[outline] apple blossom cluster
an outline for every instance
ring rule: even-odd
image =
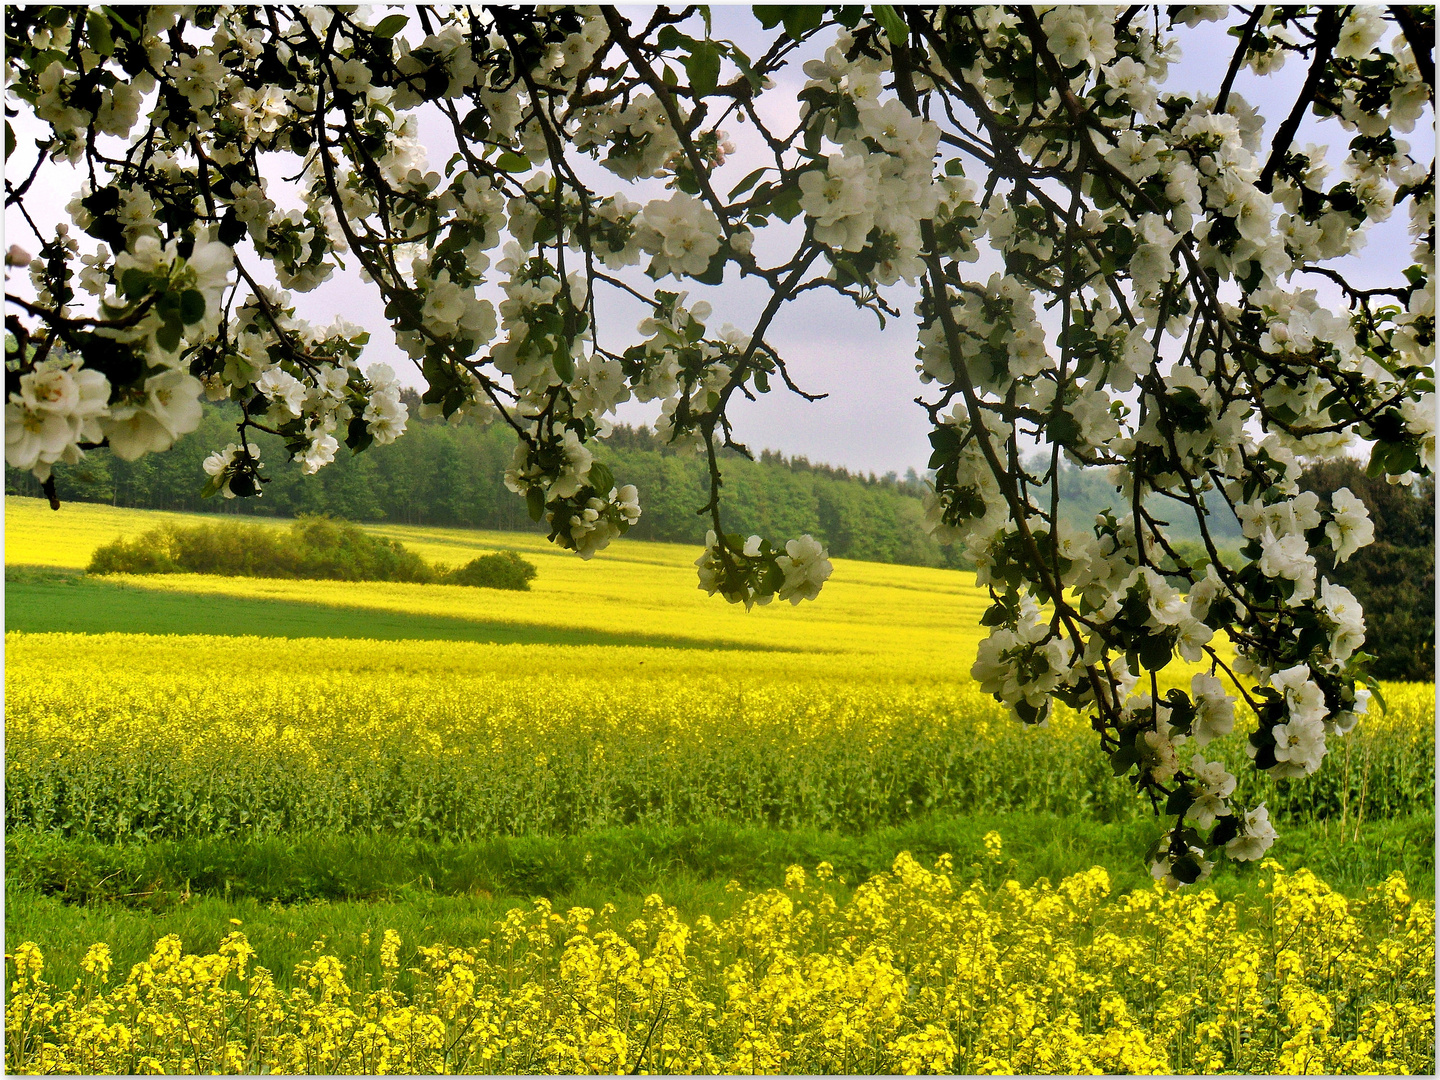
[[[815,599],[833,570],[824,546],[808,534],[788,541],[784,548],[778,550],[756,534],[741,542],[739,536],[731,536],[722,547],[714,531],[707,533],[706,549],[696,562],[700,580],[698,588],[710,595],[719,594],[731,603],[743,603],[748,611],[756,604],[764,605],[776,598],[797,605],[804,599]]]
[[[878,285],[892,285],[901,280],[914,283],[921,270],[919,221],[933,218],[941,196],[934,169],[940,126],[913,114],[899,99],[882,95],[889,56],[856,50],[854,37],[843,30],[821,60],[808,60],[803,69],[809,80],[801,94],[807,133],[839,147],[838,152],[815,156],[815,166],[799,174],[800,205],[837,272]]]
[[[738,604],[815,599],[831,570],[824,544],[808,535],[780,544],[723,527],[724,452],[745,454],[729,410],[781,383],[802,396],[771,334],[789,302],[812,291],[886,319],[915,302],[917,367],[933,450],[925,522],[939,542],[963,549],[993,599],[973,674],[1026,723],[1043,723],[1057,700],[1091,715],[1102,754],[1174,823],[1152,854],[1158,878],[1192,883],[1220,858],[1257,859],[1275,837],[1265,809],[1234,804],[1235,778],[1197,752],[1244,719],[1254,767],[1288,778],[1311,774],[1369,706],[1364,612],[1323,570],[1374,540],[1366,507],[1348,490],[1322,500],[1297,487],[1307,461],[1364,453],[1371,473],[1405,485],[1435,468],[1433,13],[1418,7],[845,6],[753,8],[774,41],[756,58],[714,34],[708,9],[476,6],[457,8],[7,8],[8,100],[41,131],[32,170],[7,122],[11,204],[39,243],[26,288],[7,288],[7,461],[42,478],[100,444],[127,458],[165,449],[199,424],[202,397],[238,412],[236,440],[205,459],[208,495],[258,496],[267,478],[247,432],[272,432],[303,473],[402,436],[410,416],[393,369],[361,361],[370,335],[341,321],[315,326],[296,312],[342,268],[361,277],[422,381],[419,416],[503,424],[517,440],[505,481],[559,545],[590,558],[640,519],[640,496],[595,455],[622,402],[656,403],[656,430],[676,448],[705,454],[711,483],[699,588]],[[1191,28],[1221,20],[1234,52],[1204,87],[1180,87],[1173,71]],[[1092,470],[1114,489],[1111,509],[1077,529],[1059,511],[1064,469]],[[24,207],[34,183],[77,189],[65,222],[44,227]],[[741,277],[763,298],[741,329],[711,318]],[[1353,264],[1375,224],[1408,231],[1359,280]],[[1233,520],[1243,539],[1239,562],[1222,560],[1212,526]],[[1256,93],[1256,80],[1289,65],[1306,71],[1289,91]],[[620,296],[647,306],[635,335],[609,318]],[[442,165],[421,146],[422,119],[456,148]],[[1162,695],[1157,674],[1175,661],[1205,669]],[[1174,540],[1179,518],[1196,523],[1204,555]],[[769,104],[798,85],[799,110]]]
[[[130,248],[113,257],[103,243],[86,261],[78,284],[95,298],[104,320],[73,335],[71,350],[43,356],[21,375],[7,400],[7,463],[47,481],[55,463],[78,464],[86,448],[104,441],[121,459],[134,460],[149,452],[162,451],[199,425],[201,385],[180,360],[185,346],[213,336],[217,300],[225,286],[231,265],[231,251],[222,244],[201,241],[182,256],[175,241],[163,244],[149,222],[133,234]],[[75,297],[67,275],[49,276],[49,269],[79,249],[64,225],[30,267],[38,302],[66,313]],[[115,378],[122,373],[132,376],[126,384]],[[83,222],[89,215],[77,207],[77,217]]]
[[[62,362],[50,359],[20,377],[18,390],[10,395],[5,414],[7,463],[13,467],[29,469],[39,478],[48,479],[52,466],[58,462],[78,463],[83,454],[78,444],[97,441],[105,436],[100,421],[103,416],[108,419],[109,381],[99,371],[79,367],[78,361]]]

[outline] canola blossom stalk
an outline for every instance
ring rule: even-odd
[[[1013,881],[963,883],[945,855],[930,870],[903,852],[890,870],[859,886],[845,904],[832,896],[829,865],[789,868],[784,887],[746,895],[736,913],[718,922],[704,915],[687,922],[657,894],[647,899],[641,917],[622,925],[611,908],[556,911],[543,898],[511,912],[473,945],[410,943],[388,929],[349,966],[318,940],[288,991],[280,989],[241,928],[227,935],[212,954],[186,954],[179,936],[167,935],[129,973],[115,971],[105,943],[92,945],[73,988],[49,985],[40,948],[23,941],[6,954],[6,1065],[16,1073],[838,1073],[1424,1073],[1434,1055],[1434,905],[1410,898],[1404,878],[1395,873],[1362,901],[1346,901],[1305,869],[1290,875],[1268,859],[1263,900],[1251,906],[1219,902],[1212,892],[1170,894],[1158,886],[1115,897],[1103,868],[1026,888]]]

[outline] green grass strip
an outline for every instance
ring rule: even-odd
[[[700,649],[729,649],[743,646],[658,636],[618,634],[547,626],[482,622],[446,616],[411,615],[381,610],[365,610],[283,601],[154,591],[91,578],[83,573],[41,567],[6,567],[5,630],[34,633],[57,632],[95,634],[116,633],[248,636],[295,638],[323,637],[386,640],[437,640],[511,644],[606,645]]]
[[[1148,885],[1150,875],[1138,856],[1159,831],[1159,823],[1145,819],[1108,823],[1039,814],[928,818],[855,836],[811,829],[788,831],[709,824],[680,828],[627,827],[565,837],[526,836],[453,843],[380,836],[313,835],[254,839],[204,838],[115,846],[16,829],[6,836],[6,885],[57,896],[70,903],[109,903],[164,912],[198,895],[290,902],[400,899],[426,895],[564,896],[597,888],[633,895],[660,891],[675,877],[763,888],[780,882],[788,865],[830,862],[839,876],[854,884],[889,868],[898,852],[909,851],[927,864],[943,853],[952,854],[957,871],[971,865],[991,874],[982,837],[993,829],[1002,835],[1004,873],[1028,885],[1042,876],[1054,880],[1099,864],[1110,870],[1118,889]],[[1334,825],[1290,825],[1270,853],[1290,870],[1308,866],[1335,888],[1355,896],[1399,868],[1422,896],[1434,887],[1434,815],[1340,829]],[[1259,873],[1255,865],[1221,861],[1210,883],[1221,893],[1246,890]]]
[[[294,967],[320,938],[354,970],[375,968],[379,938],[387,927],[402,934],[407,967],[416,945],[474,945],[489,935],[505,912],[543,894],[559,910],[615,904],[622,919],[640,916],[646,894],[658,893],[690,922],[703,913],[719,921],[736,911],[747,892],[727,887],[735,879],[751,890],[781,886],[786,866],[830,861],[844,881],[830,884],[839,902],[846,902],[855,885],[890,866],[899,851],[908,850],[927,863],[942,852],[952,853],[958,881],[982,880],[992,889],[1011,877],[1027,885],[1101,865],[1110,870],[1116,892],[1151,886],[1136,856],[1156,830],[1156,822],[1099,823],[1064,817],[1015,814],[924,820],[859,836],[706,826],[672,830],[629,828],[565,838],[514,838],[467,844],[429,844],[384,837],[315,836],[257,841],[201,840],[117,847],[15,831],[6,836],[6,942],[36,941],[45,953],[47,981],[67,987],[80,975],[80,961],[90,943],[106,941],[121,972],[145,958],[158,938],[174,932],[188,951],[209,952],[239,921],[263,964],[287,987]],[[1308,866],[1334,888],[1355,898],[1399,868],[1416,896],[1434,895],[1434,817],[1416,817],[1350,828],[1290,826],[1270,853],[1290,870]],[[1259,866],[1222,863],[1207,883],[1223,900],[1259,901]],[[983,836],[993,828],[1005,839],[1001,862],[985,859]]]

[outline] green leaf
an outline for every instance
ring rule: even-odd
[[[86,20],[90,46],[97,53],[102,56],[110,56],[114,51],[114,41],[109,20],[102,12],[92,9],[87,13]]]
[[[5,126],[5,156],[7,160],[13,153],[16,148],[17,143],[12,126],[7,119]]]
[[[659,31],[656,38],[656,43],[662,51],[669,52],[677,49],[682,45],[693,47],[697,43],[694,39],[682,33],[672,25],[665,25]]]
[[[762,593],[776,593],[784,584],[784,573],[774,561],[767,561],[759,573],[757,583]]]
[[[56,61],[66,64],[68,59],[64,53],[51,49],[45,50],[36,50],[32,53],[21,52],[21,59],[31,70],[37,73],[42,72]],[[61,10],[63,15],[63,9],[56,9]]]
[[[112,25],[112,31],[115,26],[119,26],[130,39],[139,36],[136,27],[131,25],[113,6],[106,6],[101,9],[110,21]]]
[[[151,282],[150,275],[136,267],[131,267],[122,272],[120,284],[122,294],[129,299],[134,299],[144,295],[150,290]]]
[[[800,214],[802,193],[797,182],[792,184],[788,183],[775,191],[771,198],[771,209],[774,214],[788,223]]]
[[[174,352],[178,349],[181,338],[181,328],[177,322],[165,322],[156,332],[155,337],[156,343],[169,352]]]
[[[507,172],[517,172],[529,170],[532,166],[527,157],[510,151],[506,151],[500,155],[495,164],[498,169]]]
[[[717,87],[721,66],[720,53],[714,42],[706,40],[696,44],[684,62],[685,69],[689,78],[692,91],[698,95],[707,95],[713,93]]]
[[[533,521],[538,522],[542,520],[545,509],[545,499],[543,491],[539,488],[531,486],[526,493],[527,512]]]
[[[1389,712],[1389,708],[1379,684],[1376,680],[1367,680],[1367,684],[1374,698],[1380,706],[1382,715]]]
[[[734,199],[755,185],[768,169],[768,167],[761,167],[748,174],[736,187],[729,192],[728,199]]]
[[[197,290],[192,289],[180,294],[180,317],[185,324],[193,324],[201,321],[205,318],[206,307],[204,295]]]
[[[781,23],[787,10],[787,6],[777,5],[754,5],[751,10],[766,30],[771,29]]]
[[[608,466],[598,461],[593,461],[587,477],[589,484],[601,498],[606,498],[615,486],[615,480],[612,472]]]
[[[708,285],[723,285],[725,266],[727,259],[726,246],[723,247],[712,257],[705,271],[698,275],[691,275],[695,280]]]
[[[1179,787],[1169,795],[1166,804],[1165,813],[1173,815],[1182,815],[1186,813],[1195,800],[1192,794],[1184,787]]]
[[[1166,666],[1172,658],[1172,647],[1169,639],[1164,636],[1147,636],[1141,643],[1139,649],[1139,659],[1145,669],[1151,671],[1157,671]]]
[[[755,72],[748,56],[741,50],[731,43],[727,53],[754,89],[759,90],[763,81],[762,77]]]
[[[246,236],[247,228],[245,224],[239,220],[233,206],[223,215],[217,231],[217,237],[221,243],[231,247],[238,245]]]
[[[958,452],[961,439],[959,432],[953,427],[948,425],[944,425],[932,429],[928,436],[929,441],[935,450],[950,453]]]
[[[891,43],[896,46],[903,46],[908,40],[908,29],[904,20],[893,5],[872,5],[872,11],[876,19],[884,29]]]
[[[383,19],[372,31],[376,37],[388,39],[395,37],[408,23],[409,17],[402,14],[393,14]]]
[[[816,4],[791,6],[786,8],[783,21],[787,34],[797,42],[808,32],[818,28],[824,20],[826,6]]]
[[[1080,424],[1067,412],[1062,411],[1050,418],[1048,426],[1048,434],[1052,441],[1065,446],[1072,445],[1077,442],[1082,434]]]
[[[555,349],[552,358],[552,362],[559,377],[567,384],[575,378],[575,364],[570,352],[570,344],[568,339],[562,336]]]
[[[1225,843],[1239,835],[1241,822],[1237,816],[1231,814],[1219,818],[1209,837],[1209,845],[1218,846]]]
[[[1114,775],[1121,776],[1128,772],[1140,760],[1133,744],[1128,744],[1120,747],[1111,755],[1111,764]]]
[[[353,454],[358,454],[370,446],[373,442],[373,436],[369,433],[367,424],[362,416],[354,416],[347,425],[345,443]]]
[[[1237,279],[1246,294],[1255,291],[1263,277],[1263,268],[1259,262],[1253,260],[1248,263],[1249,269],[1244,276]]]
[[[1192,884],[1200,878],[1201,866],[1193,856],[1186,856],[1174,861],[1171,867],[1171,875],[1184,884]]]

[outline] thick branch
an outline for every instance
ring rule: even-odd
[[[1289,114],[1278,130],[1268,159],[1256,184],[1260,189],[1268,194],[1272,189],[1274,176],[1290,147],[1306,111],[1312,103],[1339,40],[1342,21],[1338,8],[1322,8],[1318,17],[1312,62],[1305,82]]]
[[[1392,5],[1387,9],[1399,25],[1414,56],[1416,64],[1429,90],[1430,100],[1434,103],[1435,91],[1435,70],[1433,54],[1435,42],[1435,29],[1432,16],[1431,24],[1427,27],[1422,25],[1416,15],[1413,7],[1406,5]]]

